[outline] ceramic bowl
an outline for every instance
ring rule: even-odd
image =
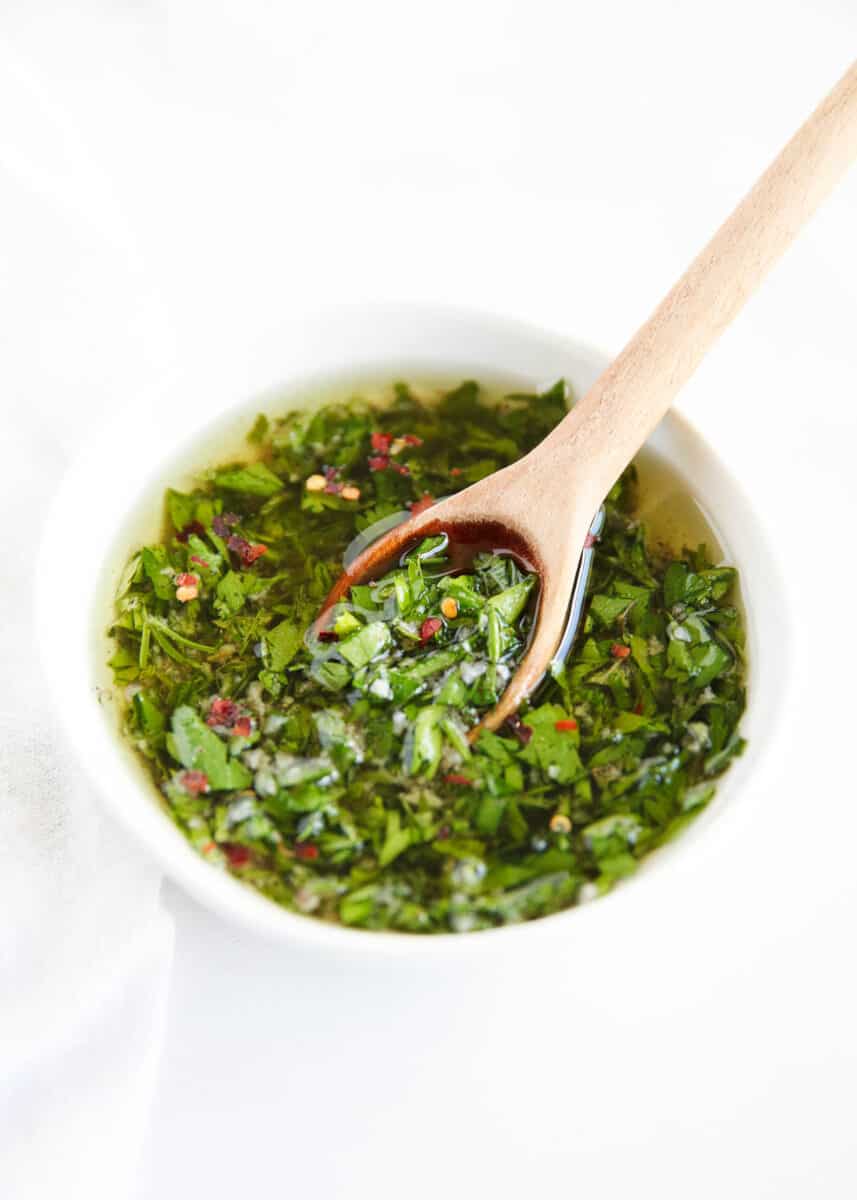
[[[161,807],[151,781],[118,734],[118,705],[105,664],[109,651],[106,635],[117,580],[130,552],[158,528],[164,486],[186,484],[191,472],[247,429],[257,411],[283,408],[349,379],[502,379],[535,389],[564,376],[580,397],[608,363],[609,356],[580,342],[502,318],[465,311],[405,306],[337,310],[275,325],[251,346],[237,347],[220,338],[208,356],[144,396],[134,396],[68,472],[44,530],[40,578],[62,579],[62,596],[48,589],[39,597],[38,630],[45,674],[68,739],[105,805],[172,877],[205,905],[275,940],[308,942],[359,951],[417,955],[472,953],[480,946],[507,946],[517,939],[570,938],[581,924],[609,917],[620,922],[624,905],[643,895],[648,880],[666,872],[679,855],[701,855],[718,844],[718,832],[739,821],[747,801],[745,784],[771,742],[788,667],[781,650],[785,638],[765,639],[763,629],[784,629],[787,619],[784,596],[756,519],[734,477],[685,419],[672,412],[661,424],[648,446],[683,479],[715,531],[726,560],[739,566],[748,633],[749,701],[743,728],[749,748],[721,781],[715,800],[680,838],[645,861],[636,876],[603,899],[531,923],[463,935],[411,935],[350,930],[291,913],[200,859]]]

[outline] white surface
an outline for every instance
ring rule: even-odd
[[[630,914],[621,942],[575,936],[575,955],[439,973],[276,951],[236,933],[167,888],[178,937],[164,1060],[137,1191],[145,1200],[275,1189],[323,1197],[550,1194],[568,1188],[612,1198],[654,1189],[663,1197],[852,1197],[857,1186],[853,1125],[857,975],[851,951],[857,899],[857,810],[847,751],[854,737],[850,599],[856,583],[853,554],[839,561],[833,602],[801,568],[812,553],[829,585],[832,557],[854,528],[856,177],[850,177],[686,391],[682,405],[742,474],[792,574],[798,611],[796,698],[779,763],[742,841],[698,872],[691,854],[663,886],[653,876],[645,926]],[[449,300],[502,311],[618,346],[854,53],[857,15],[849,3],[725,3],[710,11],[660,0],[644,6],[529,3],[263,5],[259,3],[89,4],[9,4],[2,18],[9,45],[52,95],[68,136],[79,138],[107,187],[115,227],[100,214],[96,225],[129,266],[112,288],[92,286],[88,260],[66,261],[63,233],[45,243],[38,205],[21,205],[3,225],[13,264],[4,270],[2,414],[19,439],[24,406],[46,412],[42,455],[60,430],[85,439],[86,424],[172,354],[188,359],[217,337],[248,334],[266,311],[368,296]],[[60,164],[54,186],[87,202],[99,187]],[[36,458],[31,441],[16,440],[48,492],[63,458]],[[81,1151],[81,1194],[97,1195],[88,1185],[106,1139],[97,1137]],[[4,149],[32,119],[32,110],[2,110]]]

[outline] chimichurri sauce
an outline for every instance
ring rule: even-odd
[[[355,536],[391,514],[455,492],[527,453],[567,411],[563,382],[538,396],[485,397],[468,381],[452,391],[429,394],[396,384],[382,402],[351,401],[255,421],[245,460],[205,471],[193,492],[167,491],[165,537],[135,554],[118,595],[111,666],[125,697],[124,730],[145,762],[171,816],[202,856],[291,910],[362,929],[458,933],[537,918],[592,898],[632,873],[642,857],[671,837],[710,801],[716,779],[744,745],[737,729],[744,705],[743,622],[734,602],[735,570],[708,562],[705,546],[683,551],[649,545],[635,513],[636,473],[631,466],[607,498],[607,524],[597,547],[584,626],[565,670],[500,734],[485,733],[470,747],[465,733],[496,702],[525,647],[533,623],[537,581],[506,554],[479,553],[467,573],[452,573],[440,539],[427,539],[375,584],[354,588],[322,636],[308,632]]]

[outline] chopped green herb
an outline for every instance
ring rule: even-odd
[[[269,497],[278,493],[284,485],[279,477],[262,462],[243,467],[237,467],[221,470],[215,474],[214,483],[217,488],[229,492],[243,493],[254,496]]]
[[[256,460],[213,469],[190,492],[167,491],[165,537],[142,548],[127,565],[117,599],[110,667],[126,695],[125,732],[142,755],[172,817],[203,856],[293,911],[365,929],[459,933],[547,915],[607,890],[633,872],[640,858],[678,833],[712,799],[716,779],[744,747],[738,728],[744,705],[743,624],[734,600],[736,571],[709,561],[703,548],[677,551],[649,543],[634,516],[637,484],[633,466],[608,497],[606,525],[595,555],[586,618],[571,658],[521,714],[519,727],[468,739],[468,732],[497,701],[527,646],[537,612],[537,581],[508,556],[480,553],[465,574],[450,570],[445,538],[427,538],[381,579],[353,589],[320,634],[313,624],[355,534],[415,503],[451,493],[531,450],[564,415],[566,390],[561,382],[540,396],[486,396],[470,381],[449,392],[429,396],[398,383],[382,406],[357,401],[257,418],[248,436]]]

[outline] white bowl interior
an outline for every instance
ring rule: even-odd
[[[266,935],[358,949],[419,953],[465,944],[469,947],[538,931],[566,935],[606,901],[529,923],[465,936],[385,934],[345,929],[293,914],[201,860],[163,810],[147,774],[117,733],[117,713],[105,664],[109,646],[105,634],[117,581],[129,553],[158,528],[164,487],[184,485],[192,471],[240,440],[257,410],[277,411],[356,379],[474,378],[538,388],[563,375],[580,397],[608,363],[606,355],[573,341],[496,317],[465,312],[404,307],[335,311],[275,327],[250,347],[216,346],[210,359],[164,381],[155,393],[130,399],[67,475],[47,524],[42,549],[42,576],[64,579],[63,622],[57,623],[52,599],[39,599],[38,626],[43,663],[61,720],[105,803],[176,879],[204,903]],[[684,419],[671,413],[657,430],[648,447],[678,474],[701,507],[728,560],[739,567],[748,628],[749,702],[743,728],[750,748],[721,781],[715,800],[676,842],[646,859],[637,875],[614,894],[620,896],[638,888],[638,881],[667,864],[674,853],[698,842],[726,814],[741,816],[741,783],[770,738],[788,667],[759,636],[763,626],[784,629],[787,619],[782,592],[756,520],[734,478]]]

